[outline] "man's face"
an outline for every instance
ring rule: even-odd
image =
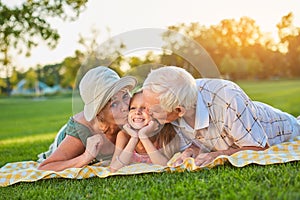
[[[160,106],[160,102],[158,98],[158,94],[155,93],[150,90],[146,89],[144,90],[143,91],[144,101],[146,106],[149,111],[150,115],[155,119],[161,124],[163,124],[171,122],[175,120],[179,117],[177,113],[175,111],[169,112],[165,110]]]

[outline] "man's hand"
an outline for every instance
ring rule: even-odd
[[[221,155],[221,152],[217,151],[216,152],[204,153],[200,153],[195,159],[195,165],[198,166],[205,166],[207,164],[211,163],[214,159],[220,155]]]
[[[223,151],[219,151],[207,153],[200,153],[200,149],[194,145],[193,145],[189,148],[188,148],[183,152],[181,154],[176,160],[173,165],[173,167],[176,167],[180,165],[184,162],[185,159],[190,158],[194,158],[196,167],[197,166],[203,166],[211,162],[217,157],[220,155],[223,155]]]
[[[173,165],[173,167],[176,167],[180,165],[184,162],[185,159],[190,158],[195,158],[197,156],[197,152],[195,152],[195,148],[190,148],[192,147],[185,149],[181,154],[176,160]]]

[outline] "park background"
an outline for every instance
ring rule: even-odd
[[[0,51],[0,90],[1,94],[0,103],[1,116],[0,125],[0,167],[6,163],[27,160],[36,160],[36,155],[48,148],[57,131],[73,113],[72,106],[72,91],[76,86],[77,72],[83,66],[107,64],[122,76],[129,71],[141,68],[147,71],[152,66],[163,64],[183,67],[192,72],[194,76],[201,77],[186,60],[178,55],[168,52],[144,51],[136,54],[123,56],[121,52],[126,48],[126,44],[109,42],[115,35],[141,28],[161,28],[177,32],[199,43],[209,54],[223,77],[238,82],[254,100],[262,101],[284,110],[296,116],[300,115],[300,28],[299,17],[295,11],[300,9],[300,4],[295,1],[227,1],[214,1],[210,3],[202,1],[167,1],[162,2],[113,1],[109,3],[95,0],[90,1],[59,1],[1,1]],[[3,199],[51,199],[56,198],[97,199],[142,198],[155,199],[159,198],[190,199],[200,198],[211,199],[300,199],[299,189],[300,185],[299,162],[291,163],[264,167],[253,165],[243,168],[237,168],[227,165],[194,173],[154,174],[114,177],[105,179],[69,180],[54,179],[29,183],[22,183],[6,188],[0,188]],[[14,89],[23,82],[23,93],[13,94]],[[173,46],[171,35],[165,35],[166,45]],[[40,82],[48,86],[49,93],[44,92]],[[99,12],[91,14],[91,7]],[[177,47],[180,52],[184,44]],[[79,25],[75,22],[80,20],[83,24]]]
[[[0,93],[8,96],[22,79],[26,80],[25,88],[33,88],[40,81],[51,87],[74,88],[76,84],[76,76],[79,69],[86,60],[92,60],[101,53],[102,62],[90,63],[92,65],[108,63],[122,75],[126,72],[122,69],[134,68],[147,63],[157,63],[167,65],[175,65],[188,68],[189,63],[175,54],[155,51],[141,52],[136,51],[136,55],[121,55],[121,51],[127,48],[126,44],[118,43],[108,43],[107,41],[119,34],[141,28],[160,28],[168,30],[173,30],[188,37],[197,42],[209,53],[223,77],[231,80],[246,79],[267,79],[298,78],[300,74],[300,60],[299,56],[300,36],[300,15],[295,11],[300,10],[300,3],[293,1],[238,1],[234,0],[226,1],[190,1],[183,3],[179,1],[158,1],[148,2],[143,5],[138,1],[131,1],[127,2],[119,1],[104,2],[98,1],[70,1],[69,4],[57,1],[36,1],[41,3],[21,4],[27,1],[13,1],[1,0],[2,14],[1,28],[0,77]],[[175,46],[172,42],[170,35],[165,35],[166,46]],[[103,52],[99,52],[100,45]]]

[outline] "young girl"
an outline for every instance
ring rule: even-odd
[[[171,124],[165,124],[161,130],[157,130],[160,128],[157,123],[152,120],[144,104],[142,92],[141,91],[134,94],[131,100],[128,117],[128,124],[124,125],[124,130],[120,131],[117,136],[115,151],[111,162],[110,169],[113,172],[131,163],[150,163],[162,165],[166,165],[169,160],[175,153],[179,151],[179,137],[176,133]]]

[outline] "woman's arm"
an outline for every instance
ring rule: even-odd
[[[67,135],[63,141],[52,155],[39,165],[38,170],[46,170],[61,171],[68,168],[77,168],[82,167],[90,163],[97,155],[100,149],[103,145],[103,140],[101,135],[97,134],[87,139],[87,147],[84,146],[80,139],[72,136]]]
[[[87,164],[92,160],[87,152],[85,152],[85,147],[81,141],[81,140],[75,137],[67,135],[66,137],[59,146],[55,152],[49,157],[39,165],[38,169],[41,170],[46,170],[61,171],[67,168],[76,167],[81,167]]]
[[[110,171],[113,172],[114,172],[123,167],[129,164],[133,154],[133,152],[138,142],[138,137],[135,136],[131,134],[131,135],[130,139],[127,134],[125,132],[121,131],[120,130],[117,137],[115,150],[110,166]]]

